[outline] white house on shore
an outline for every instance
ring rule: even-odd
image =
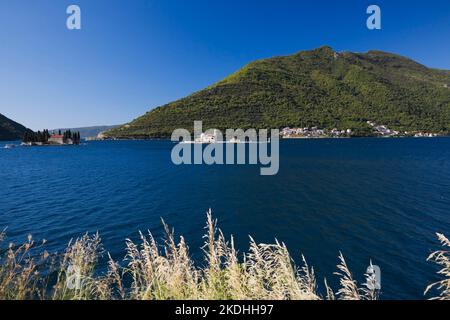
[[[52,134],[48,140],[48,143],[51,144],[56,144],[60,145],[64,144],[64,136],[62,135]]]

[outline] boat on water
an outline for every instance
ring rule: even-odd
[[[194,142],[196,143],[205,144],[213,144],[217,142],[216,134],[215,131],[213,135],[209,134],[202,133],[200,136],[201,137],[196,138]]]
[[[238,136],[234,136],[228,140],[222,140],[221,135],[217,134],[219,133],[215,129],[213,134],[202,133],[193,140],[184,140],[179,143],[186,144],[236,144],[263,143],[271,143],[271,139],[269,137],[268,140],[264,141],[253,140],[249,138],[249,140],[241,140]]]
[[[16,147],[16,145],[12,144],[6,144],[4,147],[4,149],[12,149]]]
[[[194,141],[183,141],[180,143],[189,144],[211,144],[218,143],[217,136],[217,130],[214,130],[214,134],[209,134],[203,133],[199,136],[194,139]]]
[[[253,143],[260,144],[269,144],[271,143],[271,139],[269,137],[267,141],[243,141],[235,137],[225,141],[219,141],[217,140],[213,137],[209,136],[209,137],[202,136],[192,141],[191,140],[185,141],[184,140],[179,143],[184,144],[249,144]]]
[[[236,144],[241,143],[241,140],[235,137],[232,138],[228,141],[226,142],[232,144]]]

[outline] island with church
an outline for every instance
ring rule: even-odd
[[[32,132],[25,132],[22,141],[22,146],[54,146],[75,145],[79,145],[81,140],[80,132],[73,132],[69,130],[62,132],[59,129],[58,132],[50,132],[46,129],[42,131]]]

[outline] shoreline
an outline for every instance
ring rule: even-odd
[[[280,141],[283,140],[318,140],[327,139],[334,140],[341,139],[345,140],[352,139],[408,139],[406,138],[415,139],[423,139],[446,138],[450,138],[450,135],[438,135],[440,136],[428,137],[401,136],[389,136],[391,137],[383,136],[371,136],[337,137],[280,137]],[[86,140],[86,142],[99,141],[166,141],[177,142],[172,140],[169,138],[112,138],[110,139],[96,139]]]
[[[429,137],[400,136],[385,137],[379,136],[369,136],[347,137],[280,137],[280,141],[287,140],[340,140],[363,139],[425,139],[429,140],[431,139],[450,138],[450,135],[439,135],[441,136]],[[166,141],[176,143],[176,141],[173,141],[169,138],[115,138],[113,139],[95,139],[85,140],[80,145],[90,142],[122,141]],[[6,141],[0,141],[2,148],[9,144],[13,144],[17,147],[60,147],[75,146],[79,146],[79,145],[69,144],[57,145],[59,144],[32,145],[21,145],[19,140],[15,140],[11,141],[4,140]],[[195,143],[191,141],[185,143]],[[230,143],[233,144],[240,144],[238,143]],[[220,142],[223,143],[229,143],[227,142]]]

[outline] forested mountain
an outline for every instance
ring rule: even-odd
[[[395,54],[378,51],[370,51],[366,53],[335,52],[328,46],[309,51],[305,51],[292,55],[256,61],[247,65],[235,73],[213,85],[187,97],[152,110],[128,124],[106,132],[110,137],[125,138],[142,138],[169,137],[172,131],[177,128],[192,129],[194,120],[203,120],[205,128],[279,128],[287,126],[298,127],[316,126],[326,129],[352,129],[362,136],[370,131],[367,124],[369,120],[402,131],[422,131],[446,133],[450,132],[450,71],[430,69],[412,60]]]

